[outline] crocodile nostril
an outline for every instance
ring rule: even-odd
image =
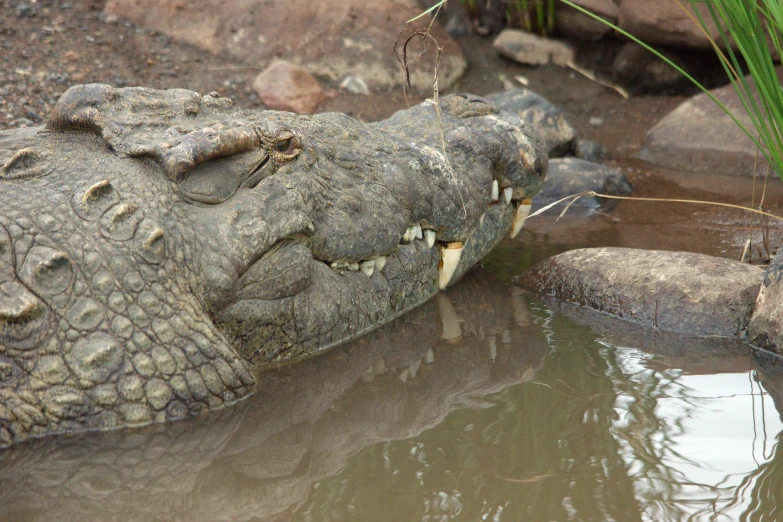
[[[44,295],[54,296],[60,294],[70,287],[74,274],[72,263],[65,253],[43,246],[35,246],[28,253],[19,275],[20,279],[30,287]]]
[[[49,310],[45,303],[38,298],[23,285],[16,281],[11,281],[0,284],[0,352],[5,347],[21,349],[28,349],[37,345],[48,325]]]
[[[544,161],[540,157],[535,160],[534,165],[534,170],[538,176],[543,177],[544,177],[546,173],[547,167]]]

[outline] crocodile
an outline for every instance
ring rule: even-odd
[[[45,126],[0,132],[0,446],[51,434],[113,429],[175,420],[230,405],[256,392],[256,371],[305,358],[362,335],[417,307],[460,278],[507,234],[517,235],[548,170],[545,145],[531,125],[473,95],[452,95],[397,112],[386,120],[367,124],[341,113],[306,116],[267,110],[241,110],[219,94],[90,84],[71,87],[60,97]]]

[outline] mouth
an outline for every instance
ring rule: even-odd
[[[233,340],[242,356],[258,367],[274,366],[320,352],[362,335],[411,310],[459,279],[508,233],[513,238],[519,233],[530,210],[530,199],[515,199],[515,188],[505,187],[494,181],[488,207],[469,236],[462,241],[440,241],[436,230],[423,223],[409,224],[396,247],[370,258],[320,259],[311,249],[309,238],[302,233],[283,238],[249,266],[236,283],[233,301],[216,314],[215,321],[218,327]]]

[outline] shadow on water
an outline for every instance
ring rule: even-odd
[[[555,313],[537,299],[479,269],[423,307],[367,337],[296,366],[260,374],[259,394],[232,409],[169,425],[136,430],[34,441],[0,453],[0,520],[300,520],[304,521],[497,520],[698,520],[765,519],[776,516],[781,492],[780,450],[773,440],[782,423],[771,413],[783,398],[782,380],[755,361],[753,371],[747,347],[731,342],[712,342],[653,334],[578,308],[560,306]],[[721,423],[743,425],[741,433],[712,433]],[[754,371],[761,383],[748,379]]]

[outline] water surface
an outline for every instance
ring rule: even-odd
[[[748,347],[734,341],[693,339],[647,330],[570,306],[543,301],[508,284],[509,277],[534,261],[558,251],[597,241],[624,244],[617,228],[595,216],[578,230],[559,236],[532,228],[522,242],[502,244],[480,269],[418,309],[370,335],[299,365],[261,374],[258,395],[230,409],[168,425],[110,433],[42,439],[0,452],[0,520],[57,520],[440,521],[783,520],[783,452],[780,448],[783,365],[770,355],[754,355]]]

